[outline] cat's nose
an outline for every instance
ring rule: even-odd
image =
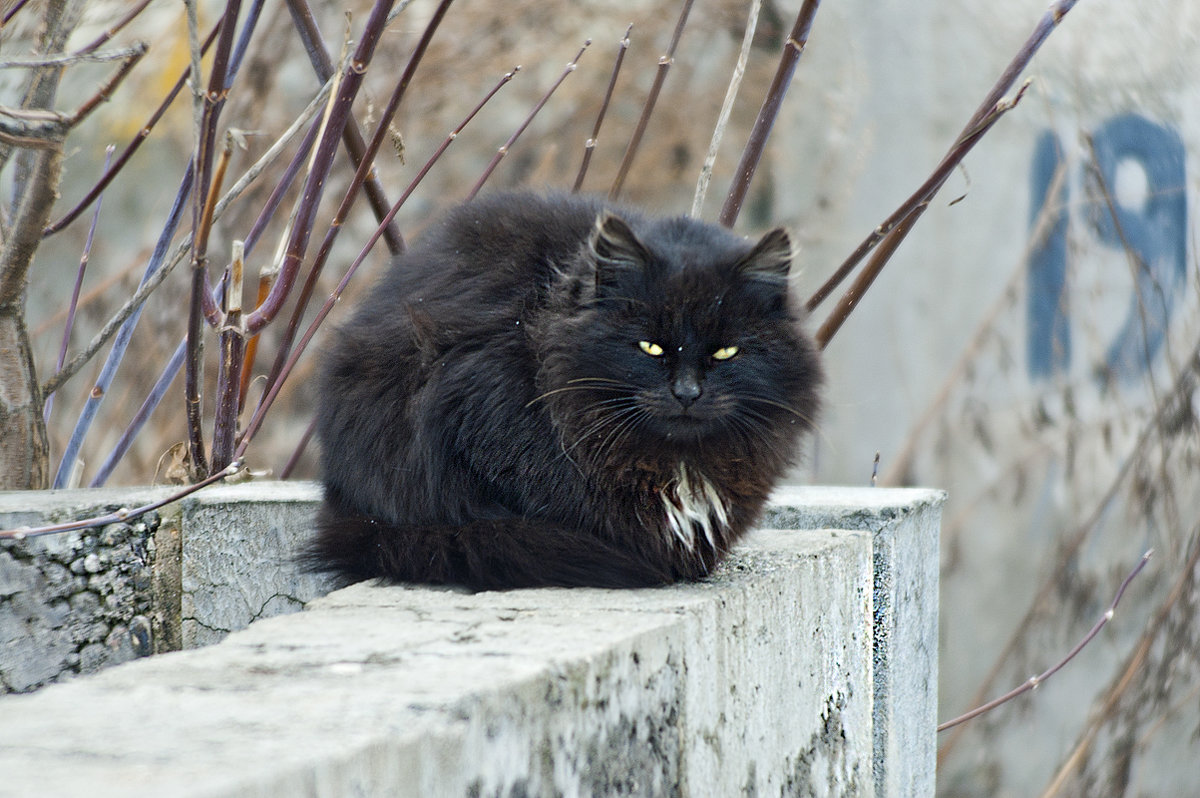
[[[683,408],[687,409],[700,397],[702,390],[696,375],[690,373],[686,373],[677,376],[672,383],[672,393]]]

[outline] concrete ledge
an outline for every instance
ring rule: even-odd
[[[911,572],[898,550],[935,551],[941,494],[927,491],[855,491],[860,502],[842,507],[816,488],[789,495],[771,518],[805,512],[860,528],[847,531],[760,532],[705,583],[642,591],[538,590],[474,594],[424,588],[354,586],[310,603],[306,612],[258,621],[215,646],[142,660],[30,695],[0,698],[0,796],[49,795],[328,795],[933,795],[935,662],[903,654],[897,642],[936,652],[936,560]],[[913,629],[884,629],[904,613],[913,613]],[[892,609],[880,614],[878,596],[887,595]]]

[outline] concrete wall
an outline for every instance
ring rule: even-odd
[[[250,483],[211,488],[128,523],[19,541],[0,541],[0,692],[24,692],[58,680],[155,653],[210,644],[259,618],[300,610],[304,601],[328,591],[322,579],[297,572],[290,557],[306,534],[320,492],[312,483]],[[171,488],[107,489],[0,493],[0,528],[8,529],[86,518],[163,499]]]
[[[1100,639],[1035,694],[946,736],[940,785],[945,795],[1005,798],[1042,794],[1074,751],[1077,772],[1059,794],[1173,796],[1195,793],[1200,771],[1196,758],[1200,572],[1200,467],[1200,271],[1200,4],[1192,0],[1089,0],[1076,4],[1031,63],[1025,99],[991,130],[948,183],[826,351],[829,392],[811,482],[865,482],[880,451],[882,484],[938,485],[949,493],[942,542],[942,652],[941,715],[950,718],[1050,667],[1088,631],[1146,548],[1158,552]],[[773,206],[769,222],[793,225],[803,242],[803,285],[807,294],[924,179],[1050,4],[1047,0],[887,3],[852,0],[822,4],[772,143]]]
[[[941,494],[925,491],[813,489],[784,493],[769,522],[822,521],[831,531],[759,531],[710,581],[650,591],[534,590],[473,594],[427,588],[354,586],[309,603],[307,612],[257,621],[213,646],[141,660],[35,693],[0,698],[0,797],[47,794],[136,795],[932,795],[936,677],[936,569],[920,560],[936,550]],[[225,488],[226,518],[236,505],[230,496],[264,490],[260,485]]]

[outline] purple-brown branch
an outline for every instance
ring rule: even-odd
[[[578,192],[581,188],[599,137],[600,130],[613,94],[625,55],[630,43],[630,34],[633,26],[631,22],[618,44],[618,49],[613,68],[591,135],[585,143],[583,156],[578,174],[572,188],[572,192]]]
[[[506,142],[501,146],[485,168],[479,179],[468,193],[467,199],[474,198],[478,193],[504,157],[563,82],[577,67],[579,60],[591,43],[590,39],[585,42],[572,61],[568,63],[564,70]]]
[[[675,53],[692,8],[693,0],[685,0],[666,52],[660,57],[655,78],[632,136],[626,150],[609,194],[609,199],[615,199],[619,196],[638,150],[668,73],[673,62]]]
[[[316,75],[321,83],[327,82],[334,72],[334,67],[308,4],[303,0],[287,0],[287,6],[292,15],[293,22]],[[343,132],[345,148],[357,170],[364,161],[370,161],[366,154],[366,146],[356,119],[352,113]],[[363,183],[363,188],[377,221],[386,214],[390,204],[377,176],[371,172]],[[397,227],[393,224],[385,233],[384,238],[389,251],[394,255],[404,250],[405,243]]]
[[[452,1],[442,0],[424,31],[385,107],[380,116],[371,140],[363,149],[355,174],[347,188],[314,258],[277,351],[277,355],[267,380],[268,386],[277,380],[321,274],[339,234],[359,192],[373,169],[373,162],[388,133],[389,127],[426,52],[431,41]],[[250,334],[257,334],[270,318],[264,315],[248,319],[247,330]],[[385,239],[389,231],[399,232],[385,211],[384,218],[389,218],[389,223],[382,228]]]
[[[76,205],[57,221],[47,226],[43,232],[43,236],[49,236],[63,229],[73,221],[92,204],[121,170],[150,134],[184,86],[190,74],[190,65],[184,71],[165,98],[129,144],[109,167],[105,169],[100,179]],[[201,52],[205,53],[213,43],[220,28],[219,22],[210,32],[201,46]]]
[[[18,0],[4,15],[2,19],[0,19],[0,26],[7,25],[16,14],[23,9],[29,0]]]
[[[890,251],[895,249],[955,168],[1002,114],[1013,107],[1023,94],[1027,82],[1011,101],[1004,98],[1044,42],[1078,0],[1057,0],[1037,23],[1034,30],[973,114],[949,151],[922,186],[887,219],[874,229],[834,273],[808,300],[807,309],[811,312],[853,271],[861,260],[881,241],[895,233],[899,239],[891,242]],[[820,345],[826,345],[887,261],[885,256],[873,264],[873,274],[865,276],[846,293],[823,327],[827,331]]]
[[[819,347],[823,350],[845,321],[929,205],[949,176],[966,155],[1003,114],[1015,107],[1028,87],[1026,82],[1011,100],[1002,99],[996,103],[991,113],[960,138],[924,184],[898,211],[876,230],[860,248],[864,255],[878,244],[870,260],[818,330],[815,338]],[[808,307],[810,311],[836,286],[837,281],[831,279],[809,300]],[[875,238],[885,227],[888,231],[879,238]],[[907,211],[901,215],[900,210]]]
[[[1001,696],[962,715],[938,725],[937,731],[941,732],[977,717],[1041,685],[1073,659],[1100,631],[1114,616],[1116,608],[1128,586],[1146,565],[1154,551],[1149,549],[1142,557],[1138,563],[1121,583],[1112,601],[1106,610],[1085,636],[1057,663],[1042,673],[1032,677],[1018,687]]]
[[[388,0],[377,0],[365,25],[358,45],[339,84],[337,94],[332,100],[332,108],[312,162],[312,167],[305,183],[296,221],[292,228],[279,276],[266,301],[246,317],[246,328],[252,334],[258,332],[279,313],[292,290],[311,235],[317,207],[323,194],[326,181],[354,100],[386,24],[387,14],[393,4]]]
[[[69,300],[66,317],[63,326],[63,333],[55,370],[57,372],[61,371],[65,361],[85,273],[87,268],[102,205],[102,197],[96,204],[86,238],[70,300]],[[53,402],[53,393],[48,393],[43,396],[45,404],[43,415],[45,421],[49,420]],[[110,145],[106,148],[105,161],[105,169],[109,166],[114,148]]]
[[[93,52],[112,39],[116,34],[130,23],[146,9],[152,0],[140,0],[125,15],[91,42],[75,50],[75,56]]]
[[[478,103],[461,123],[446,138],[400,196],[347,270],[341,281],[322,306],[280,370],[277,378],[268,383],[268,387],[247,424],[237,447],[236,456],[242,456],[260,427],[267,413],[298,360],[321,325],[330,313],[353,276],[400,209],[442,155],[477,114],[514,75],[519,70],[519,66],[504,75],[492,90]],[[305,444],[303,440],[293,459],[297,459]]]
[[[755,121],[735,173],[734,179],[718,218],[719,222],[726,227],[732,227],[736,221],[763,153],[768,139],[791,82],[796,67],[806,45],[813,21],[819,6],[819,0],[805,0],[798,14],[790,34],[784,44],[780,62]]]

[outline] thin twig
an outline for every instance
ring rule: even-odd
[[[107,101],[148,50],[145,44],[131,49],[132,53],[126,56],[120,68],[87,100],[72,113],[65,114],[46,109],[16,109],[0,108],[0,140],[7,144],[28,149],[51,149],[57,146],[70,130],[82,122],[103,102]],[[42,70],[60,70],[64,67],[53,59],[47,59],[37,67]]]
[[[719,222],[726,227],[732,227],[737,219],[773,127],[799,61],[806,46],[813,21],[819,7],[819,0],[804,0],[789,36],[784,43],[778,67],[766,94],[735,172],[733,181],[718,218]]]
[[[69,300],[66,318],[63,324],[63,333],[55,370],[60,372],[65,361],[80,295],[83,281],[90,258],[94,237],[102,206],[102,196],[96,204],[86,238],[70,300]],[[43,418],[48,422],[52,411],[54,394],[43,394],[45,403]],[[105,169],[109,166],[114,149],[113,145],[108,145],[105,152]]]
[[[864,254],[879,243],[878,249],[851,287],[843,295],[835,308],[820,328],[816,337],[819,348],[825,348],[915,224],[928,207],[933,198],[957,165],[1002,115],[1016,106],[1029,86],[1027,81],[1012,99],[998,101],[991,115],[987,116],[958,141],[930,178],[905,206],[910,206],[906,214],[899,217],[895,215],[873,233],[872,238],[882,230],[887,230],[864,250]],[[837,286],[831,279],[807,302],[810,312],[819,302],[818,295]]]
[[[148,45],[142,44],[134,48],[134,52],[124,60],[120,68],[87,100],[73,113],[68,118],[68,125],[73,128],[79,124],[104,102],[108,101],[119,86],[148,51]]]
[[[43,236],[48,236],[59,231],[68,225],[90,206],[116,176],[149,135],[182,89],[191,73],[190,65],[183,72],[165,98],[151,116],[109,168],[104,171],[100,179],[76,205],[57,221],[47,226],[43,232]],[[200,48],[202,54],[206,52],[215,40],[220,28],[219,22],[210,32]]]
[[[1085,636],[1057,663],[1042,673],[1032,677],[1015,689],[962,715],[938,725],[937,729],[939,733],[979,716],[1041,685],[1073,659],[1100,631],[1114,616],[1115,610],[1127,587],[1146,565],[1154,551],[1149,549],[1121,583],[1112,601],[1106,610]]]
[[[513,70],[505,74],[454,130],[450,132],[417,174],[381,222],[374,235],[369,238],[333,293],[327,299],[301,341],[301,351],[293,352],[280,370],[278,377],[268,383],[268,387],[246,428],[239,451],[243,451],[261,424],[264,416],[280,390],[274,386],[281,386],[290,374],[302,351],[334,306],[352,277],[378,240],[386,226],[395,216],[420,183],[449,147],[482,109],[515,75],[522,67],[516,66]],[[288,462],[293,466],[302,454],[312,435],[303,437]]]
[[[627,147],[613,184],[609,193],[609,199],[615,199],[619,196],[636,155],[663,86],[668,72],[673,62],[676,49],[680,40],[693,4],[693,0],[684,0],[672,37],[666,52],[659,59],[657,72],[632,137]]]
[[[747,22],[741,47],[714,130],[707,153],[699,174],[690,215],[694,218],[699,218],[702,210],[719,148],[741,84],[752,45],[761,9],[762,0],[753,0]]]
[[[1190,535],[1193,542],[1193,549],[1170,592],[1141,638],[1112,687],[1104,693],[1104,702],[1090,721],[1080,739],[1042,794],[1041,798],[1051,798],[1059,793],[1068,778],[1078,768],[1099,733],[1103,723],[1112,713],[1150,654],[1151,647],[1175,607],[1179,602],[1200,561],[1200,526],[1193,527]]]
[[[316,426],[316,417],[314,416],[310,421],[300,439],[292,454],[280,472],[279,478],[284,481],[290,477],[315,434]]]
[[[200,481],[184,487],[165,498],[133,509],[120,509],[115,512],[80,520],[45,526],[0,530],[0,539],[11,539],[19,541],[41,536],[96,527],[116,523],[125,523],[167,505],[178,501],[205,487],[233,476],[242,469],[241,461],[235,461],[226,468]]]
[[[23,9],[30,0],[17,0],[11,8],[6,11],[2,19],[0,19],[0,27],[7,25],[16,14]]]
[[[0,69],[27,68],[54,66],[69,66],[74,64],[87,62],[100,63],[122,60],[144,53],[148,47],[143,43],[139,43],[132,46],[101,53],[78,53],[22,59],[0,61]]]
[[[630,43],[630,33],[634,24],[630,23],[618,45],[618,49],[610,79],[607,87],[590,136],[585,143],[584,152],[579,171],[572,189],[573,192],[578,192],[581,188],[595,148],[598,142],[600,130],[612,97],[622,64]]]
[[[939,164],[931,177],[890,216],[867,236],[826,282],[809,299],[806,305],[809,312],[815,309],[853,270],[866,254],[919,206],[927,204],[986,128],[995,122],[997,111],[1004,107],[1004,97],[1044,42],[1078,0],[1056,0],[1039,21],[1025,43],[1005,69],[984,100],[973,114],[948,153]],[[962,144],[972,142],[964,151]]]
[[[577,67],[579,60],[591,43],[589,38],[583,45],[574,58],[566,67],[555,82],[537,103],[517,129],[510,137],[497,151],[467,196],[468,200],[475,197],[503,158],[549,100],[556,90]]]
[[[83,56],[92,53],[109,41],[121,30],[130,23],[146,9],[152,0],[140,0],[124,16],[89,43],[75,50],[75,56]]]

